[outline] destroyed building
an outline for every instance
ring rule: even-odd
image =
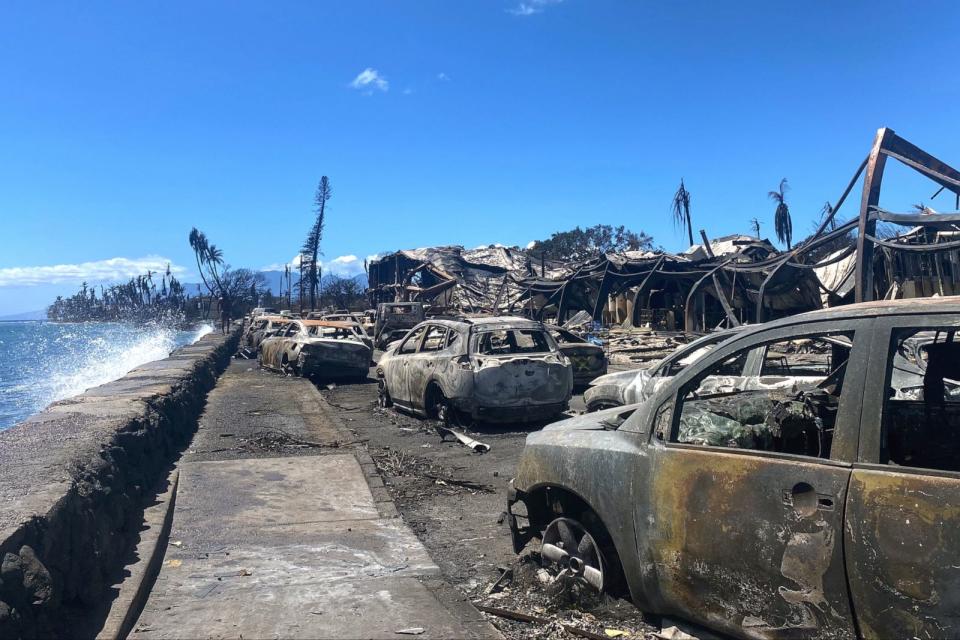
[[[709,240],[702,231],[703,241],[676,255],[658,250],[603,254],[580,264],[545,260],[526,249],[496,245],[471,249],[449,246],[397,251],[370,262],[368,276],[370,302],[421,301],[435,313],[520,314],[561,323],[582,311],[601,324],[695,332],[774,319],[806,311],[858,301],[960,294],[960,212],[938,213],[929,208],[906,213],[891,212],[880,207],[881,187],[886,159],[895,159],[938,185],[935,196],[947,190],[955,195],[955,207],[960,209],[960,173],[886,128],[879,130],[871,150],[814,234],[787,251],[779,251],[769,241],[745,235],[731,235]],[[843,205],[858,183],[862,183],[859,213],[843,222],[840,217]]]

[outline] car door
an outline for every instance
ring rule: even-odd
[[[263,360],[268,366],[277,368],[280,366],[281,340],[280,336],[285,330],[287,325],[283,325],[276,322],[271,322],[264,330],[262,335],[260,348],[263,353]]]
[[[865,330],[860,322],[836,322],[776,328],[730,340],[679,374],[659,397],[646,466],[649,474],[642,507],[635,518],[641,557],[646,559],[653,606],[737,636],[771,638],[842,638],[855,636],[843,562],[843,510],[859,426],[860,398],[857,375],[845,375],[832,390],[812,390],[797,398],[782,390],[713,389],[712,395],[697,395],[702,383],[742,364],[758,346],[839,331],[850,337]],[[845,367],[837,363],[839,372],[862,371],[868,351],[854,339]]]
[[[417,352],[407,357],[407,373],[408,395],[412,407],[421,410],[426,410],[425,404],[426,386],[432,378],[437,361],[437,352],[445,345],[446,327],[439,325],[427,325],[424,337],[418,347]]]
[[[409,358],[415,354],[426,329],[426,324],[411,331],[398,346],[385,371],[385,380],[388,390],[393,401],[404,406],[410,406],[410,386],[408,382],[409,370]]]
[[[910,637],[957,637],[960,633],[960,437],[960,356],[960,315],[941,315],[877,320],[862,417],[859,459],[854,467],[847,499],[845,548],[852,601],[861,633],[871,638]],[[927,339],[917,351],[927,359],[913,357],[907,341],[924,334]],[[903,374],[913,369],[917,383],[904,385]],[[914,359],[906,366],[898,366],[897,359]],[[899,368],[898,385],[893,384],[895,370]]]
[[[291,341],[290,336],[294,335],[299,329],[296,323],[290,323],[278,331],[275,336],[270,338],[266,343],[270,346],[264,350],[269,352],[269,358],[270,366],[277,368],[282,368],[285,356],[286,356],[289,363],[289,352]],[[265,358],[268,356],[265,352]]]

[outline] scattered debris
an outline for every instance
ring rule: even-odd
[[[488,586],[484,592],[488,595],[500,592],[503,588],[511,582],[513,577],[513,570],[510,568],[506,568],[500,567],[501,574],[499,578]]]
[[[302,439],[287,432],[277,429],[257,431],[251,438],[237,438],[241,443],[241,448],[248,449],[255,448],[255,449],[275,451],[287,448],[312,448],[335,447],[339,444],[326,445],[322,443]]]
[[[427,480],[435,487],[445,487],[454,492],[458,489],[464,489],[476,493],[496,493],[495,488],[485,484],[455,477],[441,465],[431,460],[419,457],[400,451],[390,451],[378,453],[371,450],[370,453],[380,472],[385,474],[389,477],[417,477]],[[409,495],[415,490],[412,486],[403,490],[409,493],[404,498],[423,498],[428,494]]]
[[[662,629],[659,631],[652,634],[653,636],[662,640],[697,640],[696,636],[691,635],[683,631],[676,626],[671,626]]]
[[[471,449],[477,453],[484,453],[490,450],[490,446],[467,436],[462,430],[454,428],[442,426],[438,426],[437,429],[441,436],[442,440],[446,440],[446,435],[451,435],[464,445]]]
[[[478,610],[500,617],[521,622],[531,623],[543,625],[549,625],[555,623],[550,619],[542,616],[527,614],[522,612],[493,607],[474,603]],[[591,639],[592,640],[606,640],[605,636],[581,627],[576,626],[572,624],[560,623],[560,627],[565,631],[574,635]]]

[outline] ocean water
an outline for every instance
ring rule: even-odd
[[[50,403],[76,395],[89,388],[115,380],[142,364],[168,356],[176,347],[192,343],[213,329],[208,325],[185,331],[162,326],[138,326],[113,323],[0,322],[0,430],[5,429],[40,411]]]

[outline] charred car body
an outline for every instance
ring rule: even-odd
[[[398,302],[396,303],[381,303],[377,305],[376,316],[374,327],[374,340],[376,348],[383,349],[390,343],[401,338],[411,329],[423,321],[425,317],[423,304],[419,302]]]
[[[523,422],[549,419],[567,409],[572,390],[572,373],[570,364],[542,323],[521,318],[499,317],[464,319],[434,319],[420,324],[382,356],[377,369],[382,406],[393,404],[418,414],[445,420],[462,417],[484,422]]]
[[[950,298],[864,304],[805,314],[743,330],[676,375],[645,403],[602,411],[555,424],[530,435],[508,498],[509,520],[518,552],[534,536],[542,539],[541,555],[599,588],[625,588],[639,608],[651,613],[681,616],[737,637],[940,637],[954,634],[960,619],[960,573],[954,567],[960,554],[960,441],[956,438],[960,422],[960,299]],[[804,382],[798,390],[738,388],[721,384],[723,370],[760,350],[765,354],[760,376],[796,376]],[[825,349],[803,349],[796,345],[820,342]]]
[[[365,327],[360,323],[355,314],[347,313],[324,314],[320,319],[329,322],[336,322],[350,324],[358,338],[362,340],[373,352],[374,346],[374,341],[368,334]]]
[[[570,360],[573,371],[573,378],[575,387],[581,387],[586,385],[596,378],[607,373],[608,362],[602,347],[592,343],[569,330],[558,326],[548,325],[548,329],[559,346],[562,353]]]
[[[283,316],[273,315],[275,316],[259,316],[254,318],[245,330],[241,340],[242,344],[253,349],[257,349],[262,341],[267,337],[272,335],[291,322],[291,318]]]
[[[584,402],[589,412],[642,402],[652,395],[659,387],[681,370],[707,353],[717,344],[728,338],[741,328],[710,333],[676,349],[673,353],[646,369],[637,369],[606,374],[591,381],[584,393]],[[743,375],[750,375],[751,371],[745,371]]]
[[[263,367],[306,377],[314,376],[328,378],[354,377],[363,379],[367,376],[372,355],[372,349],[362,341],[365,337],[355,324],[313,320],[294,320],[275,335],[265,339],[260,343],[259,360]]]

